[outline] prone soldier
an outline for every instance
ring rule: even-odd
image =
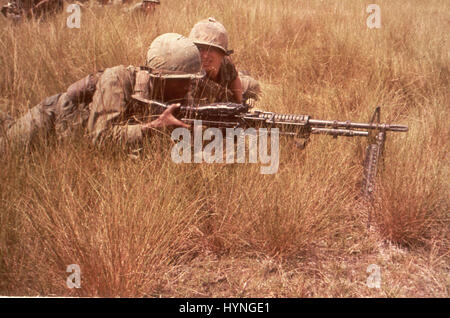
[[[147,63],[146,67],[125,66],[121,65],[91,74],[69,86],[66,92],[49,97],[31,109],[22,117],[15,121],[6,120],[5,136],[0,137],[0,150],[5,148],[7,144],[23,146],[28,146],[40,135],[55,133],[58,138],[64,137],[78,127],[86,130],[89,137],[94,145],[101,147],[108,143],[127,145],[133,145],[138,144],[156,128],[167,126],[188,127],[172,115],[177,106],[173,105],[154,120],[150,120],[152,115],[149,109],[141,106],[132,96],[134,95],[170,104],[179,103],[188,103],[191,80],[202,79],[205,74],[201,67],[201,59],[198,49],[187,37],[174,33],[167,33],[156,38],[152,43],[147,54]]]

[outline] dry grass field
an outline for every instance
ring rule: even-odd
[[[137,160],[122,151],[99,151],[90,146],[87,137],[77,136],[60,141],[44,140],[31,152],[9,152],[0,159],[0,295],[135,297],[448,297],[450,284],[449,269],[449,132],[450,2],[445,0],[375,1],[381,8],[382,28],[370,30],[366,25],[368,1],[164,0],[153,17],[125,15],[118,6],[99,7],[86,5],[82,10],[81,29],[70,29],[65,25],[69,13],[63,12],[44,21],[28,21],[15,25],[0,16],[0,110],[17,117],[46,97],[63,91],[74,81],[97,70],[116,65],[143,65],[148,44],[161,33],[175,32],[187,35],[197,21],[212,15],[227,28],[237,68],[248,70],[263,86],[261,109],[288,113],[311,114],[312,118],[367,121],[377,104],[382,107],[382,121],[410,126],[408,133],[389,133],[383,169],[380,173],[371,230],[366,229],[368,212],[359,199],[365,139],[316,136],[302,152],[288,140],[281,141],[279,172],[262,176],[259,164],[174,164],[169,154],[173,143],[165,136],[150,140]],[[78,264],[81,269],[81,289],[66,287],[68,264]],[[367,287],[368,265],[377,264],[381,271],[381,288]]]

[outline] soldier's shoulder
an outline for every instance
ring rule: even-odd
[[[131,65],[117,65],[107,68],[106,67],[103,71],[103,74],[108,73],[122,73],[133,72],[133,73],[140,69],[138,67]]]
[[[119,65],[111,67],[104,69],[101,73],[102,82],[103,81],[123,81],[125,82],[129,80],[133,80],[139,68],[131,65],[127,66],[123,65]]]

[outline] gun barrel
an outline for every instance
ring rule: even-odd
[[[342,128],[349,129],[371,129],[376,130],[381,129],[390,131],[403,132],[408,131],[408,127],[401,125],[392,125],[381,123],[383,124],[377,123],[361,123],[347,122],[327,120],[308,119],[308,123],[313,126],[322,127]]]
[[[323,128],[312,128],[311,131],[312,134],[323,134],[335,136],[341,136],[352,137],[357,136],[366,137],[370,134],[368,133],[370,132],[357,130],[343,129]]]

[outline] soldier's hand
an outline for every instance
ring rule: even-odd
[[[173,114],[180,106],[180,104],[172,104],[155,120],[149,123],[143,125],[142,129],[145,131],[148,130],[156,128],[166,127],[171,126],[189,128],[189,125],[188,125],[184,123],[180,120],[176,118]]]

